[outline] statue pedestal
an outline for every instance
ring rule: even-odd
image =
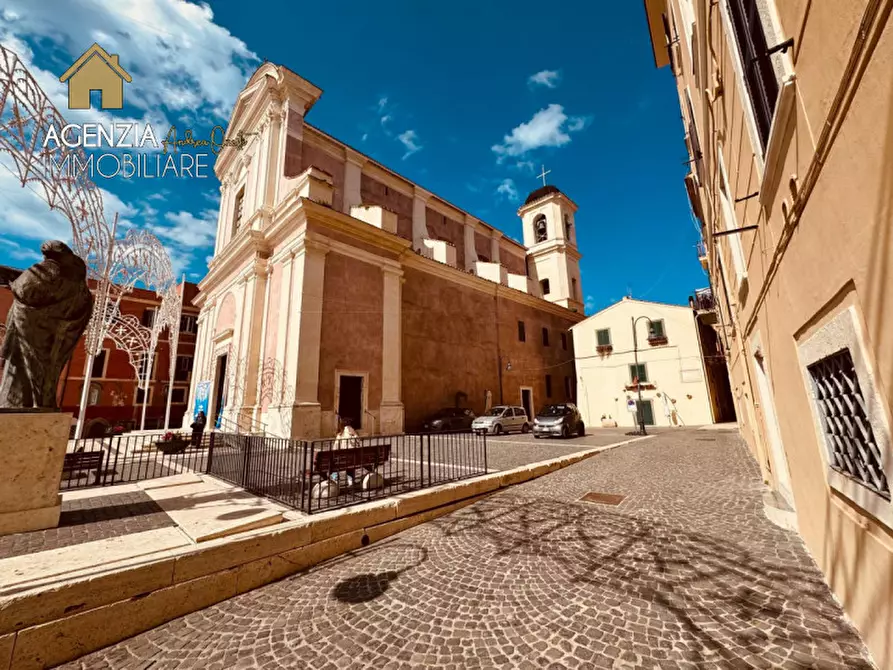
[[[60,518],[61,498],[59,492],[64,456],[66,451],[71,422],[71,414],[36,410],[0,409],[0,535],[57,527]]]

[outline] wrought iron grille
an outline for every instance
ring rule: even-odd
[[[849,349],[844,349],[809,366],[808,369],[815,385],[816,399],[821,416],[831,467],[842,474],[854,480],[885,498],[890,500],[890,487],[884,471],[880,449],[868,418],[866,401],[860,385]]]

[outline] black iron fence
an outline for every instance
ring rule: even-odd
[[[264,496],[310,514],[348,506],[487,473],[487,453],[486,436],[463,433],[407,434],[334,440],[297,441],[275,438],[214,432],[211,436],[207,472],[258,495]]]
[[[88,438],[69,440],[64,459],[60,488],[64,490],[126,483],[168,476],[190,471],[204,471],[207,467],[210,439],[210,435],[206,433],[194,441],[191,432],[170,432],[128,434],[99,438]]]

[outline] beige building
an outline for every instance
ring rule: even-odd
[[[777,508],[786,508],[839,599],[861,632],[880,667],[893,669],[893,508],[890,483],[893,476],[890,400],[893,389],[893,275],[890,265],[893,249],[893,34],[890,0],[825,1],[789,0],[645,0],[656,65],[670,69],[677,82],[692,170],[686,181],[694,213],[702,222],[705,245],[702,256],[717,298],[718,328],[726,350],[742,435],[760,464],[765,480],[777,493]]]
[[[481,414],[489,403],[523,404],[532,414],[541,403],[574,399],[573,346],[567,329],[583,318],[574,222],[575,204],[552,185],[535,190],[520,210],[527,247],[509,239],[497,230],[305,122],[305,117],[323,91],[285,68],[266,63],[256,71],[237,100],[227,135],[254,138],[245,147],[227,146],[219,155],[214,169],[223,184],[215,251],[207,276],[200,284],[197,359],[190,408],[200,387],[209,397],[209,416],[284,436],[308,438],[334,435],[341,421],[348,418],[361,434],[397,432],[419,428],[426,416],[440,408],[461,405]]]
[[[646,426],[674,426],[711,424],[714,420],[695,315],[690,306],[681,306],[624,298],[572,327],[575,348],[578,395],[578,404],[587,426],[614,425],[633,428],[643,419]]]

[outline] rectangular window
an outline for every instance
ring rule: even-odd
[[[542,329],[542,336],[543,346],[549,346],[549,333],[548,328],[544,327]]]
[[[186,402],[185,393],[186,389],[182,388],[174,388],[171,393],[171,404],[182,404]]]
[[[597,339],[597,346],[609,346],[612,344],[610,334],[610,329],[601,329],[596,331]]]
[[[567,350],[567,334],[565,333],[561,333],[561,338],[562,348],[563,350]]]
[[[661,338],[666,337],[664,325],[664,321],[662,320],[653,320],[651,323],[651,336],[654,338]]]
[[[235,234],[242,224],[242,223],[245,189],[243,186],[238,192],[235,199],[234,208],[234,213],[232,225],[233,230],[233,234]]]
[[[724,156],[720,148],[718,152],[719,174],[719,189],[722,218],[724,227],[726,231],[734,230],[738,227],[737,218],[735,213],[733,200],[731,196],[724,161]],[[746,262],[740,233],[735,233],[725,236],[729,241],[731,255],[736,274],[737,282],[739,286],[746,275]]]
[[[149,328],[153,326],[155,318],[155,314],[156,310],[153,308],[146,308],[143,313],[141,323],[144,327]]]
[[[94,358],[91,370],[91,376],[94,378],[100,378],[104,377],[105,365],[108,353],[108,349],[104,349]]]
[[[866,413],[866,403],[849,349],[844,349],[807,367],[815,386],[816,400],[827,447],[830,467],[888,500],[891,496],[890,487],[884,471],[882,452]]]
[[[572,299],[577,300],[577,282],[576,278],[571,278],[571,280],[572,296],[571,294]]]
[[[635,384],[638,379],[639,383],[643,384],[648,382],[646,364],[640,363],[638,367],[634,364],[629,364],[630,382],[631,384]]]
[[[177,356],[177,360],[175,370],[175,381],[187,381],[193,365],[193,356]]]
[[[542,294],[544,296],[550,294],[550,286],[549,279],[542,279],[540,283]]]
[[[523,321],[518,321],[518,338],[520,342],[525,342],[526,338],[525,325]]]
[[[565,397],[566,401],[571,402],[574,400],[572,390],[571,377],[565,376],[564,380],[565,388]]]
[[[143,403],[144,393],[143,388],[137,387],[135,397],[135,405],[142,405]],[[151,404],[151,398],[152,396],[151,391],[151,387],[149,390],[149,397],[148,395],[149,400],[147,404]]]
[[[546,397],[551,399],[552,395],[552,380],[550,374],[545,376]]]
[[[196,334],[197,330],[197,320],[195,316],[191,315],[182,315],[180,323],[180,329],[181,333]]]
[[[757,0],[728,0],[728,8],[740,55],[744,78],[754,115],[763,151],[767,146],[773,117],[779,93],[779,84],[771,58],[767,53],[769,46],[767,42]]]

